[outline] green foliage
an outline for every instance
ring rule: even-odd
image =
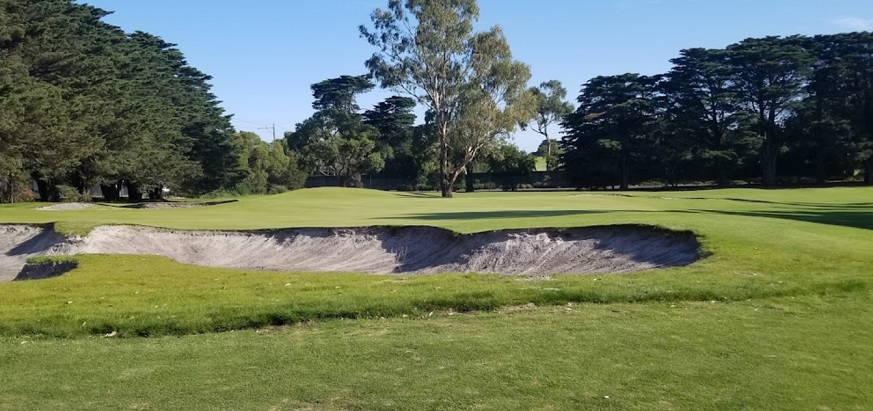
[[[315,100],[313,106],[317,111],[312,117],[297,125],[296,130],[285,137],[283,145],[300,158],[301,168],[310,173],[337,177],[340,186],[362,186],[361,175],[368,173],[379,172],[385,165],[385,158],[391,154],[391,147],[387,144],[376,145],[376,140],[380,135],[377,127],[364,121],[364,117],[358,113],[359,108],[355,100],[357,95],[372,88],[372,82],[361,76],[342,76],[337,78],[324,80],[311,86]],[[397,114],[408,113],[411,108],[401,108]],[[383,125],[390,128],[394,125]]]
[[[295,154],[287,155],[281,142],[266,143],[255,133],[242,131],[235,135],[236,149],[239,153],[239,169],[244,170],[245,176],[243,180],[236,185],[235,191],[241,194],[254,194],[277,193],[302,188],[305,182],[306,175],[299,169]]]
[[[535,170],[536,164],[536,160],[535,156],[525,153],[513,145],[507,144],[501,147],[496,153],[488,158],[488,164],[491,172],[497,176],[515,178],[528,176]],[[504,178],[502,188],[505,190],[514,191],[520,188],[521,184],[517,181],[510,181]]]
[[[742,170],[745,164],[755,164],[757,157],[756,151],[759,145],[751,131],[752,117],[739,106],[739,99],[733,88],[730,69],[727,65],[728,51],[698,48],[682,50],[678,58],[671,60],[674,66],[659,87],[664,105],[661,132],[670,138],[665,146],[672,151],[669,165],[677,175],[684,165],[695,170],[687,177],[716,180],[721,186],[728,185],[728,176]]]
[[[352,76],[344,75],[337,78],[328,79],[312,85],[311,87],[315,101],[312,106],[315,110],[321,111],[330,110],[337,110],[343,112],[358,112],[360,109],[356,102],[356,96],[374,88],[374,84],[369,81],[366,76]]]
[[[423,0],[395,1],[388,1],[388,10],[376,9],[371,15],[372,27],[360,26],[361,35],[378,50],[366,63],[371,75],[379,81],[382,87],[391,88],[413,97],[427,109],[431,117],[427,122],[431,124],[438,150],[438,178],[442,197],[451,197],[457,179],[483,152],[498,145],[500,138],[531,117],[535,102],[525,86],[531,75],[527,66],[514,60],[502,31],[498,25],[484,32],[475,32],[473,28],[479,17],[478,3],[474,0],[427,1]]]
[[[725,186],[733,179],[760,180],[765,186],[777,183],[777,164],[789,178],[823,183],[830,179],[850,179],[863,169],[865,182],[873,183],[872,103],[873,65],[873,32],[808,37],[798,36],[748,39],[723,49],[687,49],[681,51],[669,73],[641,82],[637,90],[614,86],[636,82],[624,76],[599,77],[587,82],[579,97],[580,107],[563,123],[568,130],[561,146],[567,151],[560,160],[579,187],[628,186],[633,183],[656,180],[669,184],[685,181],[713,181]],[[639,111],[636,120],[620,107]]]
[[[784,130],[779,126],[789,114],[793,104],[801,98],[803,91],[803,85],[809,74],[813,56],[802,46],[802,39],[798,36],[784,38],[770,37],[758,39],[748,39],[728,47],[727,64],[732,73],[733,90],[737,95],[742,106],[756,115],[755,131],[761,140],[760,160],[763,182],[766,186],[776,184],[776,163],[784,147],[785,141]]]
[[[343,187],[349,186],[362,187],[361,176],[367,172],[380,170],[384,165],[384,155],[376,150],[375,143],[364,134],[359,134],[346,138],[338,136],[329,139],[316,141],[306,146],[304,154],[315,169],[326,175],[339,177],[339,185]]]
[[[418,175],[421,169],[419,162],[421,153],[415,148],[414,133],[416,116],[413,112],[416,103],[412,98],[393,96],[388,98],[363,114],[364,123],[376,128],[378,135],[376,142],[380,152],[386,153],[385,165],[380,174],[385,176],[415,179]]]
[[[238,171],[232,168],[237,155],[233,150],[231,125],[210,91],[209,76],[188,65],[183,55],[175,46],[147,33],[137,32],[128,34],[100,20],[109,13],[88,5],[74,3],[70,0],[49,0],[40,2],[5,2],[0,5],[0,21],[4,21],[0,36],[0,156],[8,166],[0,171],[8,181],[10,174],[24,174],[40,183],[42,200],[59,199],[57,185],[66,184],[85,194],[95,184],[111,185],[123,180],[137,193],[144,192],[159,196],[163,187],[197,193],[233,186],[239,177]]]
[[[546,137],[539,145],[535,153],[542,163],[542,167],[537,166],[537,171],[549,171],[556,170],[558,167],[559,158],[563,152],[558,141]]]
[[[548,130],[550,125],[562,122],[573,110],[573,105],[566,101],[567,91],[559,80],[551,80],[542,83],[537,87],[532,87],[530,90],[536,100],[536,113],[530,121],[533,125],[532,129],[546,138],[538,149],[538,154],[546,160],[546,171],[556,170],[560,151],[555,140],[551,140]],[[526,127],[530,125],[526,120],[521,126]]]
[[[652,138],[656,126],[654,99],[655,88],[658,78],[633,74],[597,77],[586,83],[578,99],[579,108],[566,118],[564,125],[567,133],[563,141],[564,154],[563,161],[571,179],[579,186],[592,187],[601,187],[618,182],[622,189],[627,189],[631,180],[631,173],[639,170],[639,166],[647,163],[639,160],[649,157],[654,145]]]
[[[78,189],[74,187],[65,185],[58,185],[57,188],[58,194],[60,195],[61,201],[66,202],[91,202],[91,197],[89,193],[80,193]]]

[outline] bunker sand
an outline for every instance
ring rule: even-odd
[[[533,276],[565,274],[623,273],[642,270],[687,265],[700,258],[699,245],[693,234],[640,226],[618,226],[560,229],[505,230],[470,234],[460,234],[433,227],[304,228],[250,232],[168,230],[133,226],[98,226],[87,237],[66,239],[49,228],[8,225],[0,227],[0,282],[14,279],[22,269],[28,257],[39,255],[112,254],[159,255],[184,263],[213,267],[282,271],[422,274],[452,272],[470,272]]]

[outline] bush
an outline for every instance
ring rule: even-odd
[[[91,196],[87,193],[83,194],[79,192],[76,188],[66,185],[58,185],[57,188],[59,194],[62,202],[91,202],[92,200]]]
[[[269,194],[280,194],[289,191],[288,187],[281,185],[270,184],[268,189],[267,192]]]
[[[29,202],[34,201],[34,195],[26,179],[14,177],[4,180],[0,178],[0,203],[5,203],[10,202],[14,203],[21,202]]]

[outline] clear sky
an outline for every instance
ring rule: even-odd
[[[278,137],[312,114],[309,85],[327,78],[366,73],[363,63],[375,50],[358,35],[358,25],[369,22],[370,11],[386,5],[388,0],[79,0],[115,13],[104,20],[129,32],[141,29],[178,45],[191,65],[213,76],[213,90],[228,113],[234,114],[234,126],[239,130],[255,131],[268,141],[272,132],[259,128],[276,126]],[[499,24],[504,30],[516,58],[532,66],[532,85],[554,78],[562,81],[574,101],[583,83],[595,76],[627,73],[656,74],[666,72],[680,49],[695,47],[720,48],[746,38],[770,35],[815,34],[873,30],[873,0],[480,0],[481,28]],[[525,151],[534,151],[541,138],[531,132],[517,133],[515,143]],[[390,91],[376,91],[358,99],[362,107],[368,108],[390,95]]]

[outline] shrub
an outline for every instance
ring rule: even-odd
[[[268,194],[280,194],[289,191],[288,187],[282,185],[270,184],[268,190],[267,189]]]
[[[29,202],[34,200],[34,194],[27,182],[26,178],[12,177],[5,179],[0,179],[0,203],[5,203],[10,202],[14,203],[21,202]]]
[[[59,194],[62,202],[89,202],[92,200],[89,193],[81,193],[75,188],[71,186],[65,185],[58,185],[57,188]]]

